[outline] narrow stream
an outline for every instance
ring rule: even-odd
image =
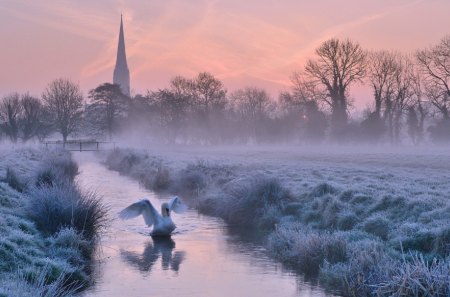
[[[268,258],[260,244],[230,231],[222,220],[200,215],[194,210],[190,210],[186,213],[172,216],[177,227],[171,238],[155,240],[148,235],[150,230],[146,227],[142,218],[124,221],[117,219],[116,214],[126,206],[145,197],[159,210],[160,204],[170,197],[158,195],[139,186],[137,182],[107,169],[92,156],[86,157],[86,153],[77,153],[74,158],[79,162],[80,171],[78,182],[84,188],[96,191],[110,208],[110,214],[113,220],[102,240],[100,250],[97,254],[97,265],[95,269],[95,284],[86,292],[85,296],[124,296],[128,297],[149,296],[210,296],[214,297],[227,296],[330,296],[320,288],[304,282],[302,278],[294,273],[282,269],[281,265]]]

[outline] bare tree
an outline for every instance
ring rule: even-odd
[[[431,102],[439,111],[445,120],[450,119],[450,39],[450,35],[445,37],[436,45],[426,49],[418,51],[416,55],[417,61],[423,75],[425,84],[425,90]]]
[[[17,93],[13,93],[3,98],[0,107],[0,120],[2,121],[1,126],[2,130],[10,139],[13,143],[17,142],[19,135],[19,123],[22,111],[22,106],[20,103],[20,95]]]
[[[255,120],[260,116],[266,114],[270,106],[271,100],[269,95],[265,90],[254,87],[246,87],[246,88],[235,90],[230,96],[231,103],[233,106],[234,110],[240,114],[244,118]]]
[[[305,73],[299,72],[294,72],[290,79],[291,83],[291,90],[292,98],[295,102],[291,103],[301,105],[309,101],[313,101],[320,105],[324,103],[330,107],[329,102],[327,96],[327,92],[320,88],[320,84],[316,80],[312,80],[305,75]]]
[[[223,110],[225,106],[226,101],[226,90],[225,90],[222,82],[209,73],[205,72],[201,72],[193,81],[193,87],[196,93],[198,104],[201,109],[207,117],[211,111]]]
[[[252,87],[245,87],[247,88],[235,90],[230,96],[230,103],[234,112],[237,114],[240,122],[247,127],[249,133],[256,141],[260,136],[263,121],[268,118],[271,107],[273,107],[273,102],[268,94],[265,90]]]
[[[23,94],[20,102],[23,111],[19,122],[21,137],[24,142],[29,140],[34,137],[39,137],[48,133],[49,129],[49,125],[45,122],[46,118],[44,108],[40,100],[28,94]]]
[[[326,103],[327,99],[327,92],[320,88],[319,84],[315,81],[310,79],[302,73],[296,71],[291,77],[291,92],[285,92],[280,95],[280,106],[283,111],[283,119],[288,122],[286,129],[294,129],[299,138],[315,142],[323,140],[328,124],[325,113],[321,109],[325,102],[325,107],[331,107]]]
[[[415,139],[412,139],[413,143],[418,144],[424,140],[425,128],[425,120],[429,114],[429,110],[424,102],[423,79],[420,71],[415,67],[413,75],[412,82],[412,90],[413,98],[411,106],[416,113],[418,119],[417,130],[415,134]]]
[[[393,86],[395,82],[395,75],[397,70],[396,57],[396,53],[392,52],[384,51],[377,52],[373,52],[369,54],[369,60],[368,79],[372,87],[374,95],[375,107],[375,114],[381,119],[381,112],[382,106],[385,102],[386,98],[390,97],[393,90]]]
[[[394,136],[396,142],[400,142],[400,134],[402,122],[402,118],[409,107],[414,105],[414,71],[414,65],[412,61],[409,56],[405,55],[400,55],[398,59],[399,69],[396,75],[395,94],[395,101],[394,130]]]
[[[417,144],[419,140],[419,121],[417,113],[414,107],[415,106],[409,106],[407,110],[407,118],[408,134],[410,137],[413,144]]]
[[[160,126],[165,130],[165,138],[171,143],[175,142],[178,137],[181,136],[181,131],[185,131],[189,119],[192,114],[192,103],[194,99],[193,94],[192,82],[191,81],[180,76],[177,76],[171,80],[169,88],[150,93],[146,96],[152,99],[150,100],[157,106]]]
[[[374,134],[373,136],[380,136],[384,129],[384,123],[387,123],[389,137],[392,143],[396,143],[400,142],[400,135],[403,119],[406,114],[407,117],[408,131],[414,143],[418,143],[423,137],[423,129],[426,112],[422,104],[422,95],[421,78],[410,56],[401,54],[396,52],[382,51],[370,53],[368,79],[373,89],[375,104],[375,111],[371,113],[363,123],[363,127]]]
[[[189,79],[181,76],[177,76],[172,79],[171,79],[169,88],[173,93],[180,97],[183,97],[190,101],[194,100],[193,99],[196,95],[196,89],[197,87],[192,79]]]
[[[53,81],[48,86],[42,96],[45,103],[52,116],[52,121],[57,130],[60,132],[63,138],[63,143],[65,144],[69,135],[75,132],[80,122],[83,110],[83,97],[79,86],[69,80],[61,78]]]
[[[414,65],[409,56],[395,53],[397,54],[393,54],[394,61],[393,66],[395,70],[392,76],[392,83],[391,88],[386,94],[384,99],[385,103],[384,117],[388,124],[389,136],[392,143],[399,143],[401,138],[400,135],[402,124],[402,119],[409,106],[412,106],[414,102],[415,72]]]
[[[316,82],[321,84],[327,92],[327,97],[323,100],[331,107],[332,113],[332,126],[335,131],[339,131],[347,124],[348,118],[347,110],[349,104],[347,94],[350,86],[354,83],[362,80],[366,73],[366,53],[358,43],[348,40],[331,39],[324,42],[320,47],[316,49],[317,59],[313,60],[308,60],[305,69],[307,75]]]
[[[368,71],[367,79],[372,88],[374,99],[374,110],[369,110],[365,119],[361,124],[363,135],[368,141],[373,142],[379,141],[380,137],[385,133],[386,127],[385,128],[386,117],[390,112],[392,108],[392,98],[395,81],[395,75],[397,70],[396,57],[396,53],[382,50],[384,51],[372,52],[368,53]],[[392,118],[389,118],[390,122],[389,123],[391,128],[392,125]],[[382,111],[383,107],[385,111],[383,118]]]
[[[222,82],[209,73],[201,72],[192,82],[192,86],[195,91],[195,95],[196,123],[196,129],[202,141],[213,142],[219,142],[221,137],[220,132],[223,127],[224,119],[224,112],[226,104],[226,95],[227,91],[224,87]]]

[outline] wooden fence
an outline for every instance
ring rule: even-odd
[[[81,152],[86,151],[93,151],[110,150],[115,148],[115,142],[111,142],[92,140],[69,140],[64,143],[63,141],[44,141],[43,143],[46,149],[51,148],[62,148],[69,151],[77,151]]]

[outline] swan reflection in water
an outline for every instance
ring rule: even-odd
[[[161,261],[162,269],[165,270],[171,269],[173,271],[178,272],[180,265],[185,258],[185,251],[173,251],[175,247],[175,242],[169,237],[152,237],[152,241],[147,243],[142,254],[134,252],[123,250],[120,251],[121,257],[130,265],[142,272],[150,272],[153,266],[161,255]]]

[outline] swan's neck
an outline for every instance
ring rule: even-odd
[[[161,206],[161,215],[164,217],[170,217],[170,211],[168,203],[163,203]]]

